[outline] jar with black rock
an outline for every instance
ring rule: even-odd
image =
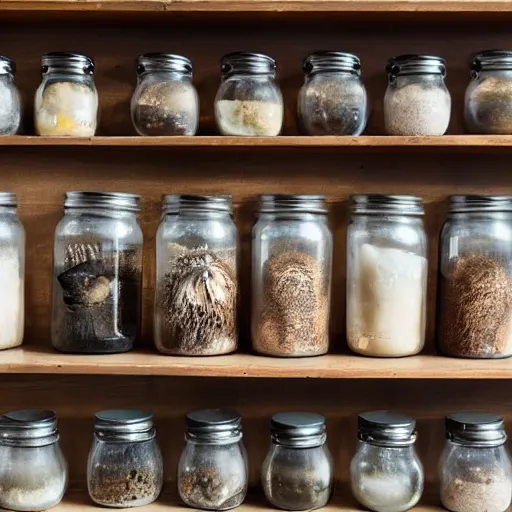
[[[311,53],[303,62],[304,84],[299,92],[298,105],[298,117],[303,132],[308,135],[321,135],[356,136],[361,134],[365,128],[369,112],[367,93],[361,78],[361,64],[359,58],[353,54],[327,51]]]
[[[441,232],[439,268],[437,340],[440,351],[447,356],[471,358],[503,358],[512,356],[512,248],[510,241],[512,237],[512,196],[455,195],[450,198],[450,212]]]
[[[350,467],[351,485],[354,496],[363,507],[376,512],[402,512],[412,509],[421,498],[424,486],[424,476],[423,467],[414,447],[417,435],[415,431],[415,420],[408,416],[387,411],[377,411],[360,414],[358,418],[358,447]]]
[[[21,123],[22,113],[22,108],[20,95],[14,81],[14,77],[16,69],[15,63],[10,59],[0,55],[0,136],[15,135],[18,131]]]
[[[87,470],[87,481],[90,498],[98,505],[113,508],[128,508],[148,505],[157,499],[161,492],[163,484],[163,461],[161,452],[156,440],[156,433],[153,422],[153,414],[144,411],[120,409],[121,410],[106,410],[96,413],[95,418],[93,443],[89,454]]]
[[[221,61],[221,83],[215,99],[215,115],[217,127],[222,135],[235,136],[277,136],[281,131],[283,122],[284,110],[283,100],[280,89],[275,80],[276,74],[276,64],[273,58],[263,54],[244,52],[236,52],[224,56]]]
[[[35,512],[49,509],[59,504],[66,490],[68,479],[68,467],[59,445],[59,432],[57,426],[57,417],[53,411],[31,410],[8,412],[0,417],[0,509],[22,512]]]
[[[114,353],[125,352],[131,349],[138,334],[140,323],[142,252],[143,234],[138,222],[139,196],[121,193],[85,192],[67,192],[64,216],[56,228],[54,247],[54,268],[52,322],[52,344],[59,351],[74,353]]]
[[[264,462],[261,475],[263,490],[268,501],[274,506],[281,509],[293,511],[299,511],[315,509],[323,507],[328,503],[333,491],[333,461],[326,443],[326,435],[325,418],[317,414],[300,412],[287,412],[275,414],[271,420],[271,445],[270,450]]]
[[[482,412],[459,412],[447,416],[445,420],[446,434],[446,444],[439,463],[441,494],[441,501],[444,507],[452,512],[484,511],[489,512],[504,512],[510,509],[512,494],[512,464],[506,444],[507,438],[505,431],[503,418],[494,414]]]

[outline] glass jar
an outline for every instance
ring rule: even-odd
[[[144,411],[119,409],[98,412],[95,416],[94,434],[93,443],[89,454],[87,470],[87,481],[90,498],[98,505],[113,508],[128,508],[147,505],[155,501],[161,493],[163,482],[163,458],[156,440],[156,433],[153,423],[153,414]]]
[[[451,97],[444,80],[446,73],[445,61],[438,57],[419,55],[405,55],[390,59],[386,69],[388,76],[388,85],[384,100],[384,112],[386,132],[390,135],[409,136],[430,136],[443,135],[447,131],[451,114]]]
[[[157,280],[154,319],[154,330],[156,347],[162,353],[174,355],[205,356],[225,354],[235,351],[237,347],[237,299],[238,293],[237,270],[237,229],[234,222],[231,196],[169,195],[163,197],[162,217],[156,236],[156,254]]]
[[[56,414],[52,411],[28,410],[9,412],[0,417],[0,508],[9,510],[23,512],[35,512],[49,509],[60,503],[66,490],[68,478],[68,467],[60,448]]]
[[[368,117],[368,102],[366,90],[361,80],[361,65],[358,57],[349,53],[335,52],[316,52],[308,56],[303,63],[304,79],[304,84],[300,90],[298,101],[298,117],[302,130],[305,134],[314,136],[321,135],[358,136],[364,131]]]
[[[452,512],[484,511],[489,512],[504,512],[510,508],[512,493],[512,465],[506,443],[507,437],[505,432],[503,419],[495,414],[476,412],[459,412],[446,417],[446,444],[439,464],[441,492],[441,501],[444,507]]]
[[[325,418],[317,414],[296,412],[276,413],[271,420],[271,446],[262,468],[262,485],[266,498],[274,507],[291,511],[301,511],[321,508],[327,504],[332,494],[333,486],[333,460],[326,444],[326,437]]]
[[[140,136],[188,136],[195,135],[199,121],[199,102],[198,95],[192,81],[192,64],[190,60],[178,55],[158,53],[150,53],[139,56],[137,64],[138,83],[131,100],[131,114],[134,127]]]
[[[242,52],[236,52],[224,56],[221,61],[221,83],[215,99],[215,115],[217,127],[222,135],[233,136],[277,136],[281,131],[283,122],[284,108],[281,92],[275,80],[276,74],[276,65],[274,59],[262,54]]]
[[[186,416],[186,444],[179,462],[178,473],[178,488],[179,494],[184,503],[191,507],[203,510],[228,510],[237,507],[243,503],[247,492],[248,480],[248,470],[247,455],[242,440],[241,418],[236,412],[216,409],[189,412]]]
[[[36,134],[43,136],[57,136],[90,137],[96,133],[98,110],[98,95],[94,81],[94,64],[91,58],[84,55],[74,53],[55,52],[42,55],[42,82],[36,92],[34,106],[34,115]]]
[[[18,131],[21,123],[22,109],[20,94],[14,82],[14,76],[16,69],[15,63],[10,59],[0,55],[0,136],[15,135]]]
[[[512,356],[512,244],[512,196],[493,196],[457,195],[451,197],[450,213],[441,233],[439,270],[437,340],[439,349],[444,355],[471,358],[502,358]]]
[[[324,354],[328,351],[329,334],[330,293],[332,269],[332,235],[327,222],[327,213],[324,196],[312,195],[262,195],[260,199],[258,219],[253,229],[252,270],[252,341],[254,350],[260,353],[273,356],[293,357],[312,356]]]
[[[113,353],[126,352],[132,348],[139,331],[142,281],[142,231],[138,223],[139,196],[121,193],[79,192],[67,192],[64,216],[57,226],[55,235],[52,324],[52,342],[54,347],[62,352],[81,353]]]
[[[354,195],[352,199],[352,214],[347,233],[347,339],[350,350],[363,355],[381,357],[397,357],[414,355],[422,350],[425,339],[428,265],[427,258],[427,238],[422,219],[424,212],[420,197],[401,195]]]
[[[405,415],[384,411],[361,413],[358,418],[358,435],[359,441],[357,451],[351,462],[350,469],[351,485],[354,496],[364,508],[377,512],[402,512],[412,509],[418,502],[422,496],[424,485],[423,467],[417,455],[414,445],[417,438],[414,419]]]

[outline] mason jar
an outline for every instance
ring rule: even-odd
[[[14,77],[16,70],[16,65],[12,60],[4,56],[0,56],[0,136],[14,135],[18,133],[20,127],[22,115],[22,108],[20,95],[14,81]]]
[[[121,193],[85,192],[66,192],[64,216],[58,224],[55,232],[52,325],[52,342],[54,347],[62,352],[81,353],[113,353],[126,352],[132,348],[140,327],[142,251],[143,235],[138,222],[139,196]]]
[[[303,62],[304,83],[299,93],[298,104],[298,117],[303,132],[308,135],[316,136],[320,135],[357,136],[364,132],[369,113],[368,99],[365,87],[361,79],[361,66],[360,59],[353,54],[338,52],[316,52],[309,55]]]
[[[414,446],[417,436],[415,429],[415,420],[408,416],[387,411],[361,413],[358,418],[358,447],[350,466],[350,472],[352,492],[357,500],[364,508],[377,512],[402,512],[412,509],[421,498],[424,486],[424,471]]]
[[[192,64],[190,60],[178,55],[159,53],[148,53],[138,57],[137,64],[138,83],[131,100],[131,113],[133,125],[140,136],[188,136],[195,135],[199,121],[199,102],[198,95],[192,81]]]
[[[154,331],[156,347],[161,353],[175,355],[204,356],[225,354],[235,351],[237,347],[237,300],[238,292],[237,269],[237,229],[234,222],[231,196],[167,195],[163,199],[161,220],[156,237],[156,289],[154,319]]]
[[[186,444],[179,461],[178,472],[178,487],[179,495],[185,504],[193,508],[204,510],[228,510],[240,506],[246,497],[248,482],[248,467],[246,451],[242,442],[242,431],[241,418],[236,412],[217,409],[192,411],[186,415]]]
[[[105,410],[95,414],[94,434],[92,446],[88,457],[87,474],[88,491],[91,499],[98,505],[113,508],[129,508],[147,505],[155,501],[161,493],[163,482],[163,458],[156,440],[156,433],[153,422],[153,414],[138,410],[118,409],[120,410]]]
[[[221,61],[221,83],[215,99],[215,116],[217,127],[222,135],[233,136],[277,136],[281,131],[283,122],[284,110],[283,100],[280,89],[275,80],[276,76],[276,65],[275,60],[266,55],[256,53],[236,52],[224,56]]]
[[[425,338],[427,294],[427,238],[423,223],[424,210],[420,198],[406,195],[355,195],[351,197],[352,212],[347,234],[347,339],[350,350],[363,355],[381,357],[398,357],[414,355],[423,349]]]
[[[98,95],[94,80],[94,64],[91,58],[77,53],[54,52],[45,54],[41,59],[42,67],[42,82],[35,93],[34,108],[34,115],[36,134],[43,136],[56,136],[89,137],[94,136],[96,131],[98,114]]]
[[[452,512],[484,511],[489,512],[506,512],[511,504],[512,490],[512,468],[510,456],[506,445],[507,437],[505,431],[503,418],[497,415],[483,412],[459,412],[447,416],[445,420],[446,432],[446,444],[439,465],[441,492],[441,502],[445,508]]]
[[[22,410],[6,413],[0,417],[0,507],[3,509],[22,512],[34,512],[50,509],[60,503],[66,490],[68,478],[68,468],[59,444],[59,434],[57,426],[57,417],[53,411],[33,410]]]
[[[388,74],[388,85],[384,99],[384,114],[386,131],[388,135],[409,136],[436,136],[444,135],[448,128],[451,114],[451,96],[445,84],[446,68],[445,61],[439,57],[420,55],[403,55],[389,60],[386,70]]]
[[[289,511],[299,511],[317,509],[325,506],[331,497],[333,489],[333,461],[326,443],[326,435],[325,418],[318,414],[298,412],[275,413],[271,420],[271,443],[270,450],[263,464],[261,476],[263,489],[266,497],[272,506]]]

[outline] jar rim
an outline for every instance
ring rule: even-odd
[[[0,207],[17,207],[17,201],[16,196],[14,193],[10,192],[0,191]]]
[[[186,436],[194,440],[210,442],[214,445],[216,441],[221,442],[232,440],[242,439],[242,417],[235,411],[224,409],[202,409],[188,412],[185,417],[186,427]]]
[[[16,72],[16,65],[14,61],[9,58],[5,56],[0,56],[0,75],[9,74],[14,75]]]
[[[416,423],[414,418],[404,414],[387,411],[373,411],[358,414],[358,438],[362,441],[371,444],[388,447],[398,447],[409,446],[415,442],[417,435],[415,431]]]
[[[424,208],[422,202],[422,198],[412,195],[396,195],[374,194],[358,194],[350,196],[352,204],[352,214],[397,214],[411,216],[424,216]]]
[[[253,75],[266,74],[275,76],[276,70],[276,63],[275,59],[265,54],[253,52],[233,52],[223,56],[220,61],[221,69],[221,74],[224,79],[234,75],[241,74]]]
[[[324,195],[302,195],[280,194],[265,194],[260,195],[259,210],[259,214],[272,213],[276,214],[281,213],[297,213],[326,214],[327,212]]]
[[[167,71],[179,73],[185,76],[192,77],[193,72],[193,68],[191,60],[181,55],[166,53],[153,52],[139,55],[137,59],[137,73],[139,76],[145,73],[163,71]]]
[[[316,51],[307,56],[303,62],[303,70],[305,75],[312,75],[318,73],[335,71],[342,72],[349,72],[360,76],[361,72],[361,63],[359,57],[351,53],[335,51]]]
[[[55,412],[50,410],[19,410],[6,413],[0,416],[0,444],[24,447],[22,446],[33,447],[45,446],[54,442],[58,439],[57,417]]]
[[[147,411],[130,409],[111,409],[99,411],[95,415],[94,430],[100,439],[116,441],[141,441],[153,438],[155,434],[154,425],[154,417],[153,413]]]
[[[484,50],[474,55],[471,64],[471,70],[477,72],[491,70],[508,70],[512,69],[512,51],[508,50]]]
[[[488,212],[503,212],[512,211],[512,195],[453,195],[449,197],[450,203],[450,213]]]
[[[83,54],[72,52],[50,52],[43,55],[41,59],[42,73],[45,74],[49,72],[66,71],[78,72],[87,75],[94,75],[94,63],[93,59]]]
[[[219,212],[233,214],[232,196],[230,194],[220,195],[175,194],[163,195],[162,202],[162,210],[164,214],[178,214],[182,212],[197,212],[201,211],[208,212]]]
[[[136,213],[140,211],[140,196],[135,194],[112,192],[76,191],[70,191],[65,193],[65,201],[64,205],[66,209],[83,208],[97,208],[130,212]]]
[[[476,411],[465,411],[453,413],[445,417],[445,422],[446,438],[452,442],[458,444],[476,447],[492,447],[499,446],[505,443],[507,439],[507,435],[505,431],[504,419],[500,416],[492,413]]]
[[[444,59],[437,56],[418,54],[406,54],[390,58],[386,67],[386,71],[391,79],[399,76],[429,74],[437,74],[446,77],[446,63]]]

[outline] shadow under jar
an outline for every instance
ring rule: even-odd
[[[492,196],[459,195],[450,197],[451,204],[449,215],[442,229],[440,240],[437,340],[439,349],[444,355],[471,358],[503,358],[512,356],[512,244],[512,196]]]
[[[446,509],[452,512],[484,511],[489,512],[506,512],[511,504],[512,490],[512,468],[510,456],[506,445],[507,437],[504,428],[503,418],[494,414],[478,412],[459,412],[447,416],[445,420],[446,432],[446,444],[439,465],[441,493],[441,502]]]
[[[178,474],[178,488],[179,494],[184,503],[191,507],[204,510],[228,510],[237,507],[243,503],[247,492],[248,480],[248,470],[247,455],[242,440],[241,417],[235,412],[217,409],[209,409],[190,412],[186,416],[186,444],[179,461]]]
[[[57,226],[55,236],[52,323],[52,344],[59,351],[74,353],[121,353],[131,349],[139,332],[140,320],[142,253],[143,234],[138,222],[139,196],[120,193],[78,192],[67,192],[64,216]]]
[[[20,126],[22,115],[22,106],[19,92],[14,82],[14,76],[16,69],[15,63],[10,59],[0,55],[0,136],[17,135]]]
[[[163,461],[161,452],[156,440],[156,433],[153,423],[153,414],[144,411],[120,409],[122,410],[107,410],[99,412],[95,415],[94,437],[88,460],[87,473],[88,490],[91,499],[98,505],[113,508],[127,508],[147,505],[155,501],[161,493],[163,482]]]
[[[237,269],[237,229],[234,222],[231,196],[167,195],[163,200],[161,221],[156,236],[156,256],[157,278],[154,318],[155,344],[161,353],[173,355],[208,356],[225,354],[235,351],[237,347],[237,302],[238,292]]]

